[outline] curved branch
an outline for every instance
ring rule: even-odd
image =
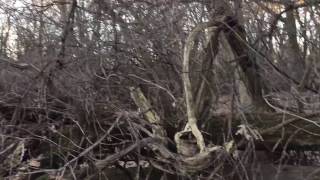
[[[200,131],[197,125],[197,119],[195,113],[195,106],[193,97],[192,92],[191,83],[189,75],[190,69],[189,70],[190,57],[190,53],[192,49],[194,44],[194,40],[197,34],[204,29],[214,26],[214,23],[206,23],[198,25],[189,35],[186,41],[185,47],[184,50],[183,66],[182,67],[183,69],[182,80],[183,78],[185,96],[187,111],[188,124],[186,126],[190,127],[191,130],[196,139],[196,140],[201,152],[205,151],[206,148],[203,136]]]

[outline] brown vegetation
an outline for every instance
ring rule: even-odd
[[[319,120],[319,64],[317,60],[320,53],[319,27],[320,1],[316,0],[297,1],[291,0],[274,1],[270,0],[114,0],[32,0],[24,1],[0,0],[0,68],[0,179],[162,179],[241,179],[290,178],[284,173],[285,165],[288,169],[300,165],[319,165],[318,157],[320,128]],[[319,169],[300,169],[309,174],[301,178],[317,179]],[[131,162],[136,162],[132,167],[126,167]],[[289,170],[293,175],[298,173],[294,170]]]

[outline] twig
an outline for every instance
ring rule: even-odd
[[[76,157],[71,160],[65,164],[62,168],[65,168],[75,161],[79,159],[80,157],[84,156],[97,146],[108,136],[118,122],[119,120],[119,119],[123,116],[119,115],[116,120],[104,135],[97,141],[89,147],[82,152]]]
[[[24,63],[14,62],[14,60],[7,59],[2,57],[0,57],[0,61],[4,62],[15,68],[22,70],[28,69],[33,66],[29,65],[31,64]]]
[[[265,98],[264,98],[266,103],[272,108],[276,110],[280,111],[284,113],[300,119],[308,122],[313,124],[318,127],[320,127],[320,125],[316,122],[312,120],[306,118],[292,113],[288,111],[282,109],[274,106]]]

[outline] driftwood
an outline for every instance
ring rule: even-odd
[[[144,116],[152,125],[152,127],[154,135],[160,138],[162,138],[166,137],[166,133],[164,129],[162,128],[161,124],[162,124],[159,116],[153,109],[151,106],[150,102],[147,100],[140,88],[134,88],[132,87],[130,88],[131,92],[131,96],[134,101],[136,104],[140,109],[140,110]]]

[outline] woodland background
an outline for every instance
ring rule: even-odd
[[[0,179],[151,179],[318,179],[320,128],[319,119],[320,57],[320,0],[0,0]]]

